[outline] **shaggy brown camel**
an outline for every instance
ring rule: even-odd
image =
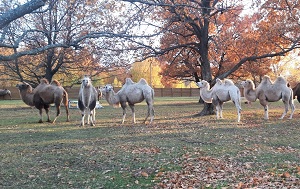
[[[264,107],[264,119],[269,119],[268,112],[268,103],[271,102],[275,102],[280,100],[280,98],[283,102],[285,107],[284,111],[282,115],[279,119],[283,119],[285,115],[286,115],[288,111],[290,106],[291,110],[291,114],[289,118],[290,119],[292,119],[295,109],[294,103],[293,100],[293,90],[289,87],[287,85],[287,81],[282,77],[281,76],[277,77],[274,83],[271,81],[269,76],[264,76],[261,82],[256,89],[253,81],[249,80],[244,81],[241,83],[244,88],[244,95],[247,100],[251,102],[255,102],[257,98],[258,99],[259,99],[260,104]]]
[[[296,86],[292,88],[293,92],[293,98],[294,100],[297,95],[297,99],[300,104],[300,83],[296,83],[298,84]]]
[[[24,82],[22,84],[18,84],[17,86],[19,90],[21,98],[25,104],[29,105],[30,106],[34,106],[39,110],[40,118],[39,122],[41,123],[43,122],[42,113],[42,109],[44,108],[46,112],[47,116],[47,122],[51,122],[49,114],[49,110],[50,104],[55,104],[57,112],[56,116],[52,123],[55,123],[56,120],[60,114],[60,107],[61,103],[63,103],[66,109],[67,119],[68,122],[69,120],[68,97],[68,94],[57,80],[53,80],[50,85],[49,83],[46,79],[42,79],[40,84],[34,89],[32,89],[32,88],[28,83]]]

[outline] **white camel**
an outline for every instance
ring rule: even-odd
[[[127,102],[130,108],[131,108],[133,117],[132,122],[134,123],[136,122],[135,117],[135,110],[134,105],[141,102],[145,100],[147,104],[148,108],[147,115],[144,121],[144,124],[150,115],[150,125],[153,121],[154,117],[154,110],[153,106],[154,100],[154,91],[148,84],[146,80],[142,78],[139,82],[135,83],[129,78],[127,78],[125,83],[120,90],[116,93],[114,92],[113,87],[112,85],[108,84],[102,89],[103,94],[105,98],[110,105],[117,106],[121,105],[123,112],[122,124],[124,123],[126,115],[126,112]]]
[[[85,119],[85,115],[87,112],[88,116],[87,123],[94,127],[95,123],[95,115],[96,111],[95,110],[97,99],[98,93],[96,89],[96,88],[93,87],[92,82],[89,76],[84,76],[84,78],[82,80],[78,98],[78,106],[81,111],[82,117],[81,122],[81,126],[84,126],[85,124],[84,117]]]
[[[200,89],[200,95],[203,100],[207,103],[213,103],[213,104],[216,108],[216,115],[217,119],[222,118],[223,118],[222,109],[223,111],[223,103],[228,101],[231,100],[234,104],[236,106],[238,118],[237,117],[237,122],[241,121],[240,120],[241,115],[241,106],[240,101],[241,103],[240,97],[241,97],[239,88],[235,86],[233,82],[232,81],[228,79],[224,79],[224,81],[223,81],[218,78],[216,79],[216,83],[210,90],[210,85],[207,81],[203,80],[199,82],[197,82],[197,85]]]
[[[274,83],[271,81],[269,76],[264,76],[261,82],[256,89],[254,84],[252,80],[247,79],[247,80],[242,82],[241,85],[243,86],[244,90],[244,95],[247,100],[251,102],[255,102],[257,98],[258,100],[259,98],[260,103],[264,108],[264,119],[269,119],[268,110],[268,102],[274,102],[279,101],[281,98],[284,104],[285,108],[285,109],[282,115],[279,119],[283,119],[287,113],[289,109],[289,105],[292,111],[290,116],[289,119],[292,119],[293,113],[294,115],[295,108],[293,100],[293,92],[291,88],[287,86],[287,81],[282,77],[281,76],[277,77]]]
[[[3,97],[6,95],[10,96],[10,101],[12,98],[10,90],[6,89],[0,89],[0,96],[4,96]]]

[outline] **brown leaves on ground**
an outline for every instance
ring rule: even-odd
[[[167,172],[160,177],[160,181],[155,188],[226,188],[234,188],[238,189],[247,188],[298,188],[300,185],[299,170],[299,166],[295,166],[293,172],[287,172],[279,173],[271,171],[262,170],[260,165],[256,165],[251,162],[241,163],[243,162],[238,162],[230,158],[214,158],[209,156],[191,157],[191,155],[187,153],[182,156],[182,171]]]

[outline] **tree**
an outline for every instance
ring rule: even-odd
[[[36,10],[45,5],[45,2],[48,0],[32,0],[28,2],[13,9],[9,10],[3,14],[0,15],[0,29],[4,28],[6,26],[11,22],[19,18]]]
[[[39,9],[31,14],[27,15],[12,22],[1,31],[3,38],[0,39],[0,48],[11,53],[7,54],[0,54],[0,62],[6,67],[2,71],[9,75],[12,80],[16,80],[27,81],[34,85],[38,84],[40,79],[44,77],[51,81],[53,77],[57,74],[61,79],[64,74],[63,80],[72,80],[76,83],[80,79],[83,74],[97,75],[101,72],[110,71],[121,68],[128,67],[129,62],[121,58],[117,61],[113,61],[122,55],[122,51],[111,53],[109,48],[103,50],[102,44],[106,43],[102,38],[114,38],[117,32],[113,32],[119,25],[117,17],[116,18],[111,14],[105,14],[106,11],[112,13],[122,5],[115,6],[115,1],[106,2],[94,0],[87,0],[63,1],[49,0],[45,10]],[[13,12],[18,9],[11,9],[6,12]],[[98,19],[99,14],[103,17]],[[112,43],[107,40],[107,44]]]
[[[131,68],[130,70],[130,74],[133,80],[137,82],[138,81],[142,78],[146,79],[150,86],[158,88],[163,86],[161,82],[161,80],[162,76],[160,75],[161,69],[160,64],[157,59],[153,58],[149,58],[143,61],[133,63]]]
[[[299,37],[296,33],[300,25],[296,22],[298,7],[297,2],[277,1],[270,0],[260,4],[252,4],[260,8],[258,13],[245,17],[241,17],[243,6],[242,1],[225,1],[197,0],[187,1],[177,0],[173,1],[167,0],[155,1],[133,0],[125,0],[135,5],[137,9],[134,14],[146,12],[154,17],[156,22],[150,22],[151,26],[156,26],[157,32],[150,36],[162,36],[160,48],[149,47],[149,45],[139,44],[142,47],[146,48],[147,56],[160,56],[169,63],[171,70],[179,70],[183,72],[185,77],[187,76],[200,75],[200,79],[205,79],[213,85],[217,77],[222,79],[238,71],[245,64],[256,64],[256,61],[270,59],[273,57],[282,56],[299,47]],[[204,108],[198,115],[213,114],[213,107],[209,104],[205,104]],[[290,24],[285,24],[287,19]],[[158,22],[161,23],[158,27]]]

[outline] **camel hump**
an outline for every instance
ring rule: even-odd
[[[148,85],[147,81],[143,78],[142,77],[139,81],[140,84],[144,85]]]
[[[60,82],[56,80],[51,80],[53,81],[49,84],[56,86],[61,86]]]
[[[42,78],[40,81],[40,84],[49,84],[49,82],[46,78]]]
[[[264,75],[262,79],[261,83],[266,84],[272,84],[272,82],[269,76],[268,75]]]
[[[229,79],[224,79],[224,84],[227,85],[234,85],[233,81]]]
[[[126,78],[125,83],[126,84],[134,84],[136,82],[133,82],[131,78]]]
[[[216,84],[222,85],[223,83],[221,79],[217,78],[216,80]]]
[[[277,84],[280,85],[278,84],[283,85],[287,85],[287,82],[285,78],[281,76],[277,77],[274,83],[275,84]]]
[[[221,79],[217,78],[216,80],[216,84],[222,85],[223,84],[227,86],[229,86],[234,85],[233,81],[229,79],[225,79],[222,81]]]

